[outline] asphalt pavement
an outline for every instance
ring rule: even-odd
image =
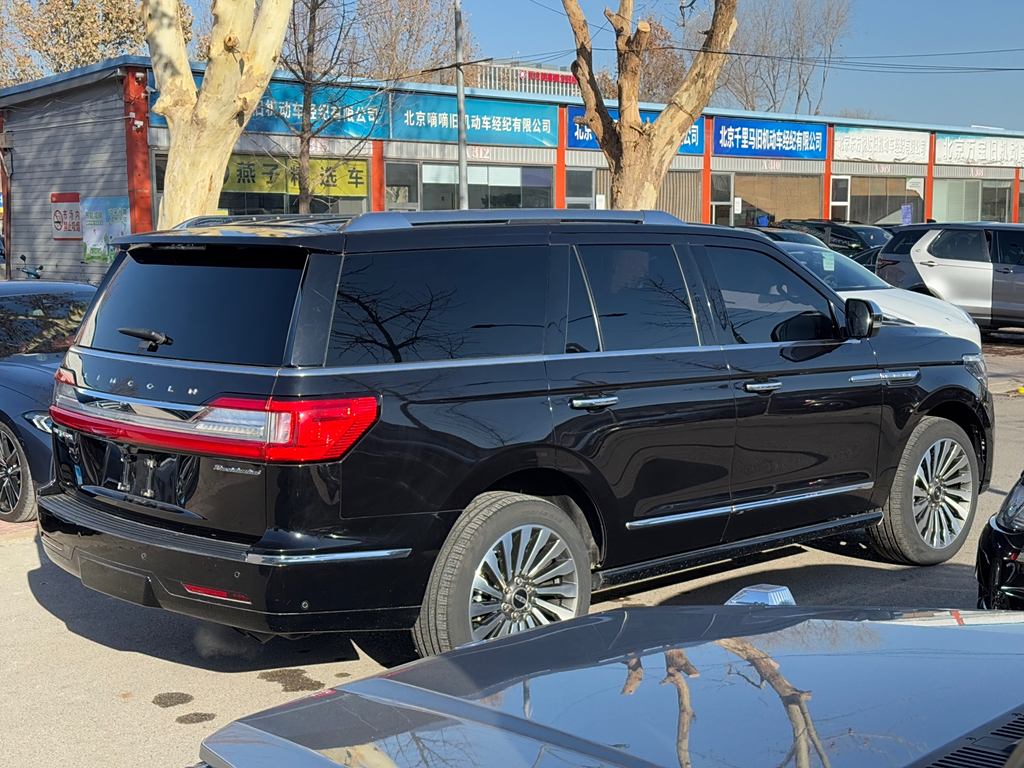
[[[108,768],[182,768],[196,764],[200,739],[234,719],[381,670],[346,637],[326,637],[261,644],[225,628],[115,600],[86,589],[47,561],[30,525],[0,526],[0,607],[0,766],[31,768],[64,764]],[[973,562],[978,533],[1024,468],[1024,395],[1000,394],[997,398],[996,460],[991,491],[982,496],[969,540],[954,560],[931,568],[899,567],[876,560],[858,536],[784,548],[741,561],[703,567],[626,591],[596,595],[594,610],[643,605],[721,603],[743,586],[764,582],[787,585],[801,605],[858,605],[970,609],[976,604]],[[1024,382],[1024,336],[1000,335],[986,349],[995,392],[1014,393]]]

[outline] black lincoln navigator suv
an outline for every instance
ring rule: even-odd
[[[682,224],[663,213],[527,211],[373,213],[346,220],[308,219],[217,223],[128,238],[57,375],[52,409],[56,477],[39,498],[42,542],[50,559],[100,592],[264,634],[410,629],[424,655],[586,613],[593,592],[692,565],[850,529],[866,527],[880,552],[897,561],[929,565],[950,558],[962,545],[991,472],[992,410],[979,347],[932,329],[886,324],[870,301],[846,301],[759,234]]]

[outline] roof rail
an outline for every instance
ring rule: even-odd
[[[367,213],[356,216],[345,228],[345,232],[362,232],[395,229],[402,229],[425,226],[526,224],[543,222],[560,223],[628,223],[675,226],[686,223],[666,212],[654,210],[636,211],[573,209],[476,209],[461,211],[442,211],[408,212],[395,211]]]
[[[339,229],[347,224],[353,218],[353,214],[341,214],[327,213],[325,214],[216,214],[193,217],[184,221],[173,227],[174,230],[223,225],[244,225],[249,224],[258,225],[279,223],[296,225],[303,224],[337,225]]]

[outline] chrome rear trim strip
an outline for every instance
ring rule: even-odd
[[[857,484],[818,490],[725,506],[627,522],[626,527],[629,531],[684,521],[772,507],[790,503],[805,501],[873,489],[873,481]]]
[[[280,554],[276,555],[248,552],[245,556],[245,562],[249,564],[273,566],[278,567],[283,566],[355,561],[399,559],[407,557],[411,554],[411,549],[407,548],[341,552],[296,555]]]

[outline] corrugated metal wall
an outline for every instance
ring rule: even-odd
[[[12,208],[11,249],[9,256],[14,266],[13,276],[18,277],[19,256],[25,253],[28,264],[44,266],[43,278],[97,281],[106,273],[106,264],[83,264],[84,249],[82,241],[57,241],[52,238],[51,192],[78,193],[83,197],[128,195],[123,89],[119,79],[110,78],[80,89],[72,90],[55,96],[6,108],[6,131],[11,140],[13,163],[9,204]]]
[[[658,208],[688,222],[700,222],[701,216],[701,173],[696,171],[670,171],[663,182],[659,193]],[[595,169],[594,180],[594,190],[597,195],[605,194],[606,200],[610,199],[610,172],[605,168]]]

